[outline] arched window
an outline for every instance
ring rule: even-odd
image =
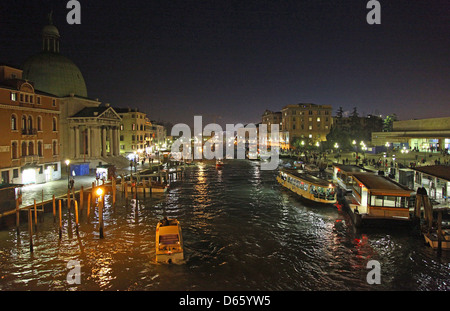
[[[38,131],[42,131],[42,118],[43,117],[39,116],[37,118],[37,129]]]
[[[12,149],[11,147],[12,152],[11,157],[12,155],[12,159],[16,159],[18,158],[18,154],[17,150],[18,146],[17,142],[12,142]]]
[[[43,145],[42,141],[38,141],[38,155],[39,157],[43,157]]]
[[[25,131],[27,128],[27,120],[25,115],[23,115],[21,121],[22,119],[22,131]]]
[[[28,155],[34,155],[34,144],[33,142],[29,142],[28,147]]]
[[[27,154],[27,144],[26,142],[22,142],[21,149],[21,153],[22,157],[25,157]]]
[[[15,114],[12,114],[11,117],[11,130],[15,131],[16,129],[17,131],[17,118]]]
[[[53,155],[57,155],[57,142],[55,141],[53,141]]]
[[[33,121],[32,116],[29,116],[28,119],[28,129],[30,132],[33,128]]]
[[[55,117],[53,117],[53,127],[52,125],[53,131],[57,131],[57,118]]]

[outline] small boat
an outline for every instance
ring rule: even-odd
[[[216,162],[216,168],[219,169],[223,168],[224,164],[223,160],[218,159]]]
[[[303,198],[314,203],[327,204],[334,204],[337,202],[336,191],[336,186],[328,181],[306,173],[301,173],[296,170],[282,169],[277,177],[277,180],[281,185],[297,194]]]
[[[164,219],[158,222],[156,229],[156,261],[160,263],[183,263],[184,261],[183,243],[180,222],[176,219],[169,219],[165,216]]]

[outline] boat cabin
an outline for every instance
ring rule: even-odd
[[[349,205],[353,213],[356,213],[365,217],[370,217],[388,219],[410,220],[409,207],[412,195],[414,195],[414,191],[384,176],[367,173],[354,173],[352,176],[352,197]]]
[[[373,173],[373,171],[354,165],[348,165],[333,163],[333,179],[339,186],[342,189],[346,192],[352,192],[353,180],[352,176],[356,173]]]
[[[332,204],[336,203],[336,189],[335,185],[327,180],[322,179],[310,174],[300,172],[296,170],[289,170],[285,169],[280,171],[280,173],[277,179],[280,184],[301,196],[306,199],[319,203]]]

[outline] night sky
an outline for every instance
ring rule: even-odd
[[[449,116],[450,90],[450,1],[446,0],[381,0],[381,25],[368,25],[366,20],[368,0],[300,1],[233,0],[215,1],[142,0],[108,1],[81,0],[81,25],[67,25],[67,0],[28,0],[10,1],[2,0],[0,6],[0,62],[18,66],[41,49],[41,30],[47,22],[47,14],[53,9],[54,23],[61,33],[61,53],[71,59],[81,69],[87,84],[89,96],[118,107],[136,107],[149,114],[151,119],[192,124],[194,115],[203,115],[204,122],[229,123],[260,122],[264,109],[279,110],[287,104],[310,103],[333,106],[334,114],[340,105],[348,112],[356,106],[360,114],[397,114],[400,119],[439,117]]]

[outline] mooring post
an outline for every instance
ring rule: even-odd
[[[77,200],[74,200],[75,208],[75,214],[76,230],[76,234],[79,235],[79,230],[78,225],[79,223],[78,219],[79,221],[78,216],[78,205]]]
[[[90,213],[91,205],[91,193],[88,193],[87,211],[87,221],[89,222]]]
[[[103,231],[103,199],[101,195],[99,197],[98,208],[99,206],[99,235],[102,240],[104,238]]]
[[[62,203],[62,200],[60,200],[58,201],[59,215],[59,239],[63,238],[62,237],[62,211],[61,207]]]
[[[440,256],[442,249],[442,210],[440,210],[438,211],[437,228],[438,246],[438,253]]]
[[[70,189],[68,189],[67,194],[67,206],[68,210],[70,210],[71,202],[70,193]]]
[[[16,227],[17,235],[21,234],[20,233],[19,224],[20,226],[20,216],[19,203],[18,199],[15,200],[16,206]]]
[[[80,207],[80,212],[83,208],[84,202],[84,188],[82,185],[80,189],[80,194],[79,198],[80,204],[79,209]]]
[[[52,204],[53,218],[55,224],[56,222],[56,203],[55,196],[53,193],[52,198]]]
[[[32,234],[33,236],[32,221],[32,212],[30,207],[28,210],[28,218],[29,232],[30,250],[31,254],[33,251],[33,241]]]
[[[37,232],[37,212],[36,199],[34,199],[34,214],[35,220],[34,218],[35,225],[35,229]]]

